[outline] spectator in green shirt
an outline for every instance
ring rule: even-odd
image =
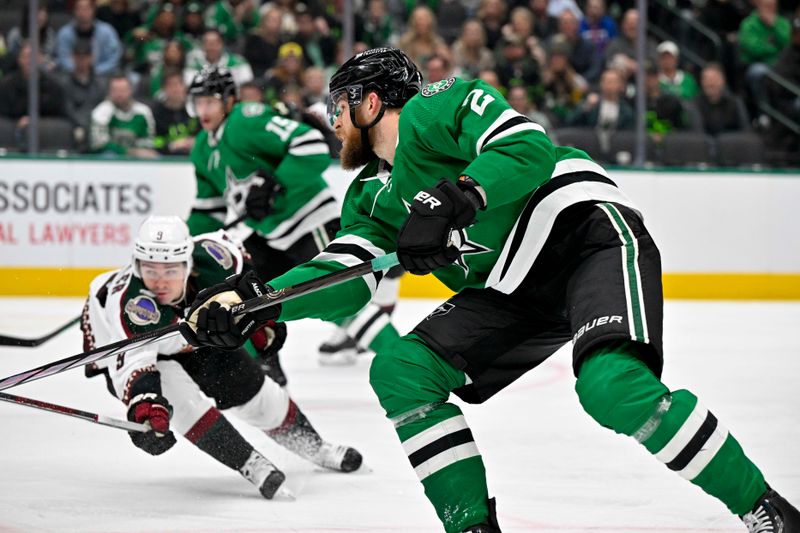
[[[679,48],[673,41],[665,41],[657,46],[658,60],[659,82],[661,87],[661,91],[666,94],[671,94],[683,100],[691,100],[696,97],[699,92],[699,87],[694,77],[689,73],[678,68],[679,56]]]

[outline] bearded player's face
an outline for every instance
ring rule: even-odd
[[[337,137],[342,143],[342,148],[340,152],[341,166],[346,170],[354,170],[363,166],[377,157],[369,146],[364,148],[361,137],[361,130],[354,125],[350,116],[350,109],[345,95],[336,104],[336,113],[332,126]],[[355,111],[356,118],[359,124],[369,124],[368,120],[361,116],[361,108],[366,104],[362,103]]]

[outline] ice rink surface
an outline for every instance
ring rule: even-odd
[[[368,468],[349,475],[314,469],[280,449],[253,428],[239,426],[251,442],[286,471],[289,485],[298,493],[295,501],[265,501],[247,481],[182,440],[163,456],[151,457],[133,446],[125,432],[12,404],[0,403],[0,533],[73,531],[78,532],[441,532],[433,510],[368,385],[369,355],[350,368],[322,368],[316,363],[316,348],[332,327],[316,320],[291,323],[283,360],[292,395],[325,438],[358,447]],[[744,526],[719,503],[663,466],[635,442],[600,427],[583,412],[575,394],[568,347],[482,406],[463,406],[487,466],[490,492],[497,497],[500,522],[504,532],[608,533],[637,532],[689,533],[745,531]],[[665,306],[665,382],[671,389],[691,389],[741,443],[775,488],[800,506],[800,303],[671,302]],[[78,369],[5,391],[124,419],[124,406],[108,394],[101,378],[86,380]],[[0,299],[0,334],[40,336],[81,312],[79,299]],[[0,375],[5,376],[82,351],[77,327],[38,348],[0,348]],[[396,323],[403,334],[440,303],[432,300],[404,300],[398,307]]]

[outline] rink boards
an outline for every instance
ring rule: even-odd
[[[148,214],[188,214],[195,191],[192,166],[185,160],[162,162],[91,160],[83,159],[2,159],[0,168],[0,295],[32,295],[75,296],[84,294],[89,281],[98,273],[128,262],[135,229]],[[650,170],[610,170],[611,177],[638,204],[662,254],[665,293],[668,298],[747,299],[800,299],[800,236],[795,211],[800,201],[800,175],[792,173]],[[445,297],[450,293],[432,277],[404,276],[400,293],[407,297]],[[334,165],[325,175],[340,199],[353,175]]]

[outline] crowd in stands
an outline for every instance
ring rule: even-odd
[[[404,49],[418,65],[429,83],[453,76],[482,79],[502,92],[516,110],[544,126],[557,142],[577,145],[606,162],[626,164],[631,148],[612,150],[637,124],[636,91],[645,92],[649,158],[657,161],[660,148],[683,132],[696,141],[701,136],[709,146],[708,164],[721,162],[713,157],[715,142],[733,136],[771,156],[762,162],[773,166],[800,166],[800,13],[797,1],[759,0],[661,0],[651,3],[646,51],[644,87],[637,87],[636,36],[641,20],[634,1],[566,0],[355,0],[355,52],[387,44]],[[189,154],[199,125],[186,111],[187,88],[194,74],[209,63],[231,70],[242,100],[267,102],[293,118],[325,125],[324,106],[328,78],[345,59],[342,38],[344,0],[139,0],[39,0],[39,112],[42,120],[56,119],[69,124],[67,138],[48,143],[44,139],[53,131],[41,131],[44,148],[62,147],[72,152],[147,158]],[[31,50],[27,2],[4,19],[16,22],[4,32],[0,61],[0,146],[10,151],[25,151],[28,125],[28,85]],[[691,36],[686,19],[718,37],[719,46],[711,51]],[[683,23],[668,20],[670,9],[679,11]]]

